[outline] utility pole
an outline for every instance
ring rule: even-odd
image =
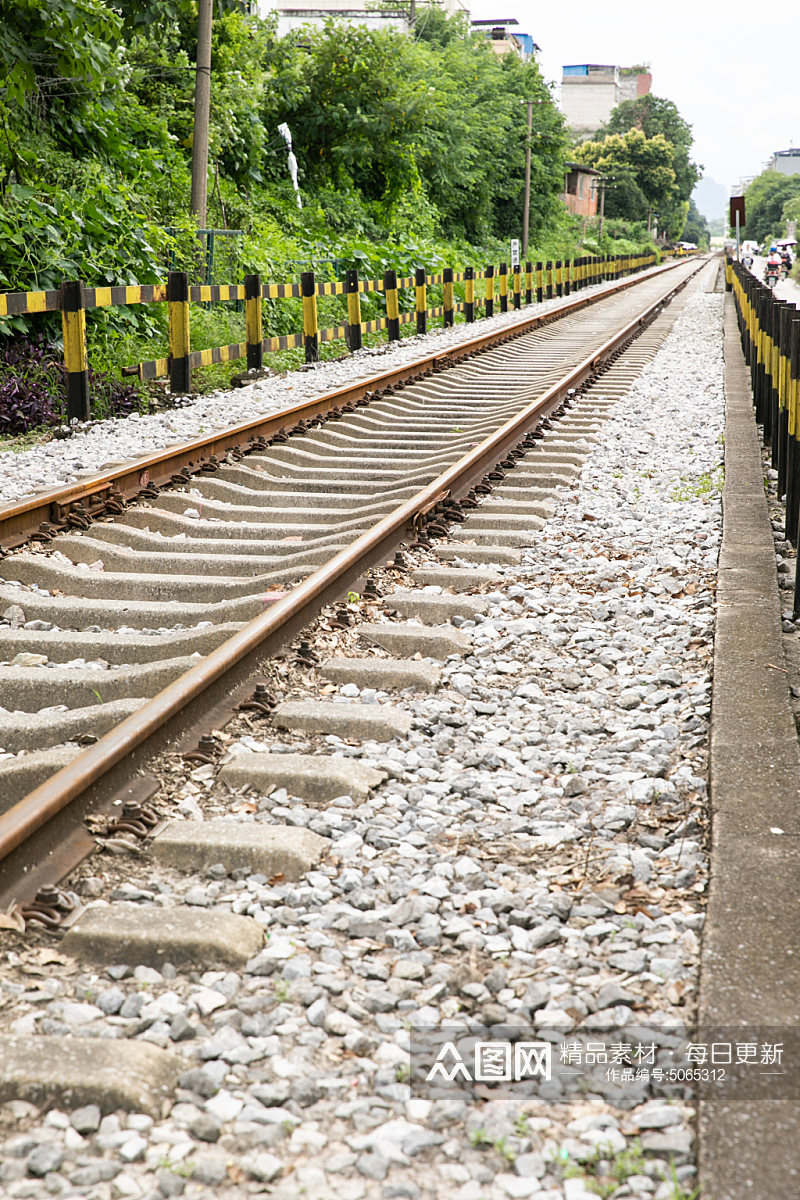
[[[607,177],[601,175],[600,184],[600,199],[599,222],[599,239],[602,239],[603,234],[604,216],[605,192]]]
[[[532,115],[533,109],[533,100],[527,100],[527,132],[524,189],[523,235],[522,242],[522,262],[526,261],[528,252],[529,230],[530,190],[531,166]]]
[[[207,197],[210,97],[212,10],[213,0],[199,0],[194,115],[191,199],[191,212],[197,215],[199,227],[205,229],[207,218]]]

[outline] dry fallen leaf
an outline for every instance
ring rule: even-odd
[[[0,928],[11,929],[21,932],[25,931],[26,925],[25,920],[18,911],[13,910],[10,912],[0,913]]]

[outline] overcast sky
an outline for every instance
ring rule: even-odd
[[[762,10],[742,0],[670,0],[666,5],[647,0],[566,0],[539,4],[530,0],[472,0],[472,19],[518,18],[520,32],[529,33],[541,48],[539,61],[546,79],[560,82],[562,64],[590,63],[629,65],[650,62],[653,94],[672,100],[694,131],[693,159],[704,166],[704,173],[728,188],[742,177],[758,174],[773,151],[800,144],[800,106],[793,58],[800,36],[800,5],[796,1]],[[767,46],[773,54],[773,68],[769,67]]]

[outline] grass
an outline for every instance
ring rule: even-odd
[[[637,1138],[626,1148],[615,1153],[601,1143],[590,1158],[581,1163],[568,1163],[562,1167],[563,1178],[579,1178],[583,1180],[587,1190],[606,1200],[632,1176],[647,1174],[647,1161]],[[675,1164],[671,1161],[669,1177],[662,1177],[672,1188],[669,1200],[700,1200],[700,1187],[687,1191],[677,1176]]]
[[[12,436],[0,435],[0,451],[5,452],[17,453],[22,452],[38,444],[44,440],[50,440],[52,436],[52,428],[47,426],[38,426],[28,430],[24,433]]]
[[[165,357],[168,353],[167,306],[160,305],[149,308],[151,333],[142,333],[133,324],[127,334],[106,323],[89,328],[89,357],[93,366],[119,378],[122,368]],[[223,303],[206,305],[192,304],[190,311],[191,323],[190,338],[192,351],[243,342],[246,338],[245,313]],[[203,394],[230,387],[230,378],[246,371],[246,360],[242,358],[194,369],[192,373],[192,391]],[[293,348],[264,354],[264,366],[278,373],[296,370],[305,364],[304,348]],[[264,336],[300,331],[299,309],[287,325],[287,313],[278,314],[280,318],[274,328],[265,311]],[[345,340],[341,338],[319,344],[319,361],[324,362],[348,356],[349,352]],[[324,312],[321,301],[320,327],[344,324],[344,312],[337,311]],[[367,349],[387,344],[386,331],[363,334],[362,344]],[[400,326],[401,340],[416,335],[416,324],[412,322]],[[429,333],[441,327],[441,317],[429,319]],[[455,312],[454,324],[464,324],[464,314]],[[147,395],[146,386],[142,385],[143,401]]]
[[[719,463],[716,467],[695,477],[681,477],[680,481],[674,485],[670,493],[670,499],[677,501],[686,501],[694,499],[701,499],[721,493],[724,485],[724,467]]]

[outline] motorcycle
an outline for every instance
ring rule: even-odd
[[[742,263],[747,270],[752,270],[753,264],[753,256],[748,254],[744,254],[741,259]]]
[[[768,263],[765,268],[764,277],[764,281],[767,286],[773,290],[782,277],[782,264],[777,264]]]

